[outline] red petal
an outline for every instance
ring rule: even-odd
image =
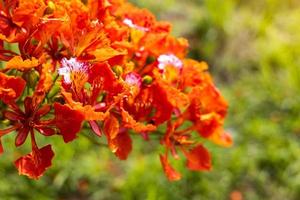
[[[199,62],[195,60],[189,59],[185,59],[184,61],[184,65],[181,77],[180,78],[182,82],[183,88],[188,87],[193,87],[198,85],[205,84],[205,81],[210,81],[206,79],[210,79],[210,78],[207,72],[208,67],[207,63],[203,62]]]
[[[219,114],[222,118],[226,115],[228,106],[226,101],[214,85],[210,84],[205,84],[205,86],[204,87],[200,86],[194,87],[191,91],[189,95],[189,96],[191,103],[189,110],[191,114],[191,120],[194,120],[193,121],[199,117],[198,115],[200,115],[210,113],[215,113]]]
[[[202,137],[208,138],[209,137],[213,135],[214,133],[215,132],[222,127],[223,123],[223,119],[221,119],[220,115],[219,115],[215,113],[209,113],[211,114],[201,115],[200,117],[201,121],[196,121],[199,123],[196,123],[196,129]]]
[[[5,74],[0,72],[0,99],[6,102],[12,101],[16,99],[22,94],[26,84],[26,82],[21,78],[20,77],[8,76]]]
[[[53,82],[51,73],[49,73],[53,68],[52,64],[48,63],[46,63],[42,65],[42,70],[40,74],[40,78],[35,89],[35,91],[33,97],[33,107],[38,106],[43,100],[47,92],[49,92],[49,91],[52,86]]]
[[[117,118],[112,115],[111,114],[109,118],[105,120],[104,125],[104,131],[107,136],[109,139],[110,140],[115,139],[119,132],[119,122]]]
[[[163,92],[164,92],[167,97],[167,100],[173,107],[182,108],[186,107],[189,103],[189,99],[187,95],[177,89],[165,81],[164,81],[158,76],[156,76],[156,80],[157,86],[156,84],[157,89],[162,91]]]
[[[35,127],[35,129],[36,129],[42,134],[45,136],[51,136],[55,134],[55,130],[51,128],[45,127]]]
[[[174,108],[171,103],[165,91],[157,84],[153,84],[151,88],[153,93],[153,106],[155,107],[156,111],[156,112],[153,119],[154,120],[156,125],[160,124],[170,119]]]
[[[176,171],[169,163],[166,156],[160,155],[160,160],[163,167],[163,169],[169,181],[175,181],[181,179],[181,174]]]
[[[98,48],[94,50],[89,52],[89,53],[95,57],[96,58],[92,61],[99,62],[97,63],[103,62],[118,56],[125,55],[126,55],[127,52],[124,50],[116,50],[110,47],[101,47],[103,48]]]
[[[118,119],[112,115],[104,122],[104,131],[107,137],[109,146],[110,148],[115,154],[119,159],[123,160],[127,159],[129,153],[131,152],[132,148],[132,142],[130,137],[127,131],[121,132],[120,133],[119,123]]]
[[[202,145],[200,144],[193,149],[187,153],[185,153],[185,154],[187,158],[187,167],[191,170],[201,171],[205,170],[206,171],[211,169],[211,158],[209,153],[206,148]]]
[[[220,129],[216,131],[215,132],[209,139],[214,142],[214,143],[224,147],[231,147],[233,144],[233,140],[230,134],[226,132],[221,128],[222,129]]]
[[[24,127],[20,129],[19,130],[17,134],[17,136],[15,140],[15,144],[17,147],[20,146],[25,142],[29,132],[30,128],[28,127]]]
[[[128,112],[123,109],[121,111],[122,118],[124,125],[124,127],[133,129],[135,132],[140,133],[151,131],[152,131],[156,130],[156,126],[152,125],[153,124],[148,124],[146,125],[142,123],[136,121]]]
[[[118,158],[122,160],[126,160],[128,156],[132,149],[132,142],[130,137],[128,133],[126,132],[122,132],[124,133],[119,133],[117,137],[114,140],[114,142],[117,147],[117,152],[116,150],[115,154]]]
[[[9,133],[15,130],[16,130],[22,126],[20,123],[18,123],[13,126],[3,130],[0,130],[0,137]]]
[[[31,153],[24,156],[15,161],[15,165],[19,171],[19,174],[25,175],[33,179],[38,179],[42,176],[46,169],[52,165],[51,161],[54,156],[54,153],[51,148],[51,144],[46,146],[40,149],[34,149]]]
[[[91,121],[93,120],[102,121],[107,117],[108,113],[98,112],[97,112],[93,106],[89,105],[87,105],[83,106],[83,104],[79,102],[74,101],[71,93],[67,92],[63,89],[61,91],[67,103],[72,109],[74,111],[81,113],[84,117],[85,120]]]
[[[23,117],[16,113],[11,111],[4,111],[3,114],[5,118],[11,120],[11,121],[15,121],[25,119]]]
[[[32,98],[30,97],[26,97],[24,101],[25,113],[28,114],[30,113],[31,114],[33,109],[32,104]]]
[[[83,114],[77,111],[72,109],[65,105],[62,105],[58,103],[54,103],[55,115],[55,123],[57,127],[60,131],[63,138],[66,143],[71,141],[75,139],[76,138],[76,134],[80,131],[82,122],[83,122],[84,118]]]
[[[38,110],[36,114],[36,116],[37,116],[41,117],[45,115],[50,111],[51,107],[51,106],[47,104],[45,105]]]
[[[102,136],[102,133],[96,121],[89,121],[89,124],[91,128],[96,135],[100,137]]]
[[[112,94],[116,94],[116,93],[120,92],[121,86],[117,81],[116,76],[107,63],[103,63],[99,64],[96,64],[91,67],[89,74],[89,82],[92,86],[92,92],[91,99],[90,97],[91,102],[95,102],[100,92],[104,90],[107,91]]]

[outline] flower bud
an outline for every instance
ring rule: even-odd
[[[33,38],[30,42],[31,42],[32,45],[38,45],[39,41]]]
[[[5,126],[9,126],[11,124],[10,121],[11,120],[5,119],[1,121],[1,124]]]
[[[150,64],[156,61],[156,58],[152,56],[148,56],[146,60],[146,64]]]
[[[122,66],[118,65],[117,65],[112,68],[112,69],[116,75],[117,76],[119,77],[123,72],[123,70]]]
[[[56,85],[53,85],[51,90],[49,92],[47,96],[47,98],[51,99],[51,98],[55,97],[54,98],[56,97],[54,96],[58,94],[60,90],[60,86],[58,84],[54,84]]]
[[[52,14],[56,8],[55,3],[54,5],[53,1],[49,1],[47,5],[47,7],[44,12],[45,15],[50,14]]]
[[[30,88],[34,88],[38,80],[39,76],[38,72],[34,70],[30,70],[32,71],[28,71],[23,74],[23,78],[26,80],[27,84]]]
[[[143,84],[149,85],[150,84],[153,82],[153,78],[151,76],[147,75],[145,75],[142,80]]]
[[[106,92],[102,92],[97,98],[97,102],[102,102],[105,98],[107,94]]]

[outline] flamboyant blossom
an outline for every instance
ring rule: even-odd
[[[86,82],[88,78],[88,65],[82,62],[78,62],[76,58],[70,58],[69,60],[65,58],[64,57],[61,61],[61,68],[58,69],[58,71],[59,75],[63,76],[63,79],[66,84],[70,84],[73,82],[79,82],[78,84],[82,84],[81,82]]]
[[[182,155],[186,160],[186,167],[191,170],[200,171],[209,171],[212,167],[211,155],[205,146],[208,141],[226,147],[232,146],[232,138],[223,128],[228,106],[221,94],[215,86],[209,73],[207,64],[186,58],[189,43],[183,38],[177,38],[171,35],[171,25],[166,22],[157,21],[154,15],[144,9],[140,9],[124,0],[90,0],[86,1],[74,0],[6,0],[0,2],[0,61],[0,97],[1,119],[6,123],[0,123],[0,153],[3,153],[2,138],[9,134],[15,135],[15,147],[21,146],[30,138],[32,151],[16,160],[15,165],[20,173],[34,179],[40,178],[51,165],[54,153],[50,144],[39,148],[36,133],[47,137],[60,136],[65,143],[72,142],[81,133],[98,135],[97,140],[105,139],[107,146],[119,159],[124,160],[129,156],[132,149],[132,134],[139,134],[145,141],[159,138],[159,142],[165,149],[160,155],[161,164],[167,178],[172,181],[181,179],[181,175],[171,164],[171,159],[178,160]],[[10,43],[16,43],[19,49],[15,52],[8,48]]]

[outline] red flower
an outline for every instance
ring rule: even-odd
[[[32,102],[32,98],[28,97],[24,100],[24,111],[23,111],[19,108],[13,105],[11,107],[12,110],[8,110],[3,112],[4,117],[14,123],[14,125],[13,126],[9,128],[4,130],[0,130],[0,136],[7,134],[12,131],[16,130],[17,132],[17,136],[15,140],[15,145],[18,146],[22,145],[25,141],[29,133],[34,131],[34,129],[46,136],[50,136],[55,134],[55,130],[53,129],[52,120],[41,120],[41,117],[45,116],[50,110],[50,106],[46,104],[40,108],[33,108]]]
[[[46,168],[50,166],[49,160],[51,160],[54,154],[49,152],[51,149],[50,145],[45,149],[41,151],[37,147],[34,134],[34,130],[36,130],[42,134],[46,136],[50,136],[55,134],[55,130],[53,129],[52,120],[41,120],[40,118],[46,115],[50,110],[50,105],[45,105],[40,108],[34,108],[32,102],[32,98],[28,97],[24,101],[24,111],[23,111],[15,105],[13,104],[10,105],[12,110],[8,110],[3,112],[4,117],[14,123],[13,126],[4,130],[0,130],[0,138],[5,135],[15,130],[17,134],[15,141],[15,144],[17,147],[22,145],[25,141],[28,135],[31,134],[32,151],[34,151],[30,154],[17,160],[16,165],[18,168],[20,174],[23,174],[36,179],[41,175],[42,175]],[[49,157],[50,153],[53,155]]]
[[[3,118],[10,121],[11,125],[0,131],[0,154],[3,150],[1,143],[2,137],[12,131],[16,132],[15,146],[20,147],[30,135],[33,152],[18,159],[15,163],[20,173],[37,180],[51,164],[54,154],[50,145],[40,148],[36,145],[35,130],[46,136],[60,134],[66,143],[73,141],[81,130],[84,121],[88,122],[92,131],[98,136],[106,136],[109,149],[121,160],[126,159],[133,148],[130,134],[140,134],[144,139],[151,140],[151,134],[157,135],[167,151],[159,157],[168,180],[179,180],[182,176],[169,164],[169,155],[176,159],[182,154],[187,158],[187,168],[200,171],[211,169],[211,156],[202,143],[204,138],[224,147],[232,146],[232,137],[222,128],[227,111],[227,103],[216,88],[208,72],[208,64],[184,58],[187,54],[188,42],[184,39],[171,36],[171,27],[169,23],[157,21],[154,15],[147,10],[137,8],[125,0],[90,0],[85,4],[79,0],[66,1],[62,0],[8,0],[0,2],[0,60],[8,62],[0,69],[0,106],[4,105]],[[6,43],[16,43],[16,53],[8,49]],[[161,130],[166,124],[166,132]]]

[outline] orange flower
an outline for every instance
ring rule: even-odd
[[[13,14],[12,19],[14,23],[21,27],[25,27],[28,31],[30,29],[39,23],[44,14],[44,12],[47,6],[46,5],[44,1],[45,0],[34,0],[30,1],[24,0],[19,0],[18,2],[18,6],[13,10]]]
[[[220,94],[218,90],[213,86],[213,85],[209,84],[203,87],[194,87],[190,94],[191,105],[189,106],[188,110],[185,114],[187,118],[194,122],[194,128],[198,131],[200,135],[206,138],[211,138],[211,140],[223,146],[232,146],[232,141],[231,136],[224,132],[222,128],[227,110],[227,103]]]
[[[195,86],[204,84],[212,82],[211,81],[211,79],[207,71],[208,70],[208,66],[207,63],[203,62],[198,62],[194,60],[189,59],[185,59],[183,68],[182,73],[180,77],[180,86],[178,86],[182,89],[184,89],[187,87],[195,87]]]
[[[0,40],[3,40],[7,42],[18,42],[24,40],[27,35],[28,34],[26,29],[14,23],[13,18],[12,20],[13,15],[14,14],[9,11],[16,9],[17,5],[17,1],[11,1],[5,2],[5,4],[2,0],[0,3],[0,11],[1,9],[0,16]]]

